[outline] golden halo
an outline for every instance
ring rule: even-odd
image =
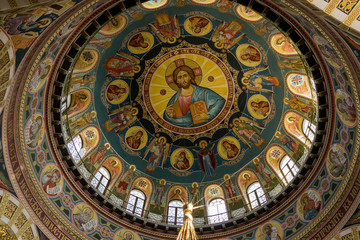
[[[181,66],[186,66],[190,67],[193,71],[195,75],[195,81],[197,85],[200,85],[202,78],[202,71],[200,66],[198,63],[191,59],[185,58],[180,58],[170,63],[166,69],[165,75],[166,77],[166,81],[170,88],[172,88],[176,92],[179,88],[174,81],[173,76],[175,69]]]
[[[241,80],[242,84],[244,84],[246,86],[250,84],[250,79],[246,77],[243,77]]]
[[[115,159],[111,159],[110,162],[111,165],[114,161],[115,163],[116,164],[112,165],[114,167],[118,165],[118,161]]]
[[[225,180],[230,179],[230,175],[229,174],[225,174],[223,178]]]
[[[110,143],[107,143],[103,145],[107,148],[105,149],[110,149],[111,146]]]
[[[197,182],[193,182],[192,185],[193,189],[195,185],[197,188],[199,186]]]
[[[203,140],[199,142],[199,145],[201,149],[204,144],[206,146],[204,146],[205,148],[208,144],[206,140]]]
[[[139,65],[135,65],[133,68],[133,72],[136,73],[140,72],[141,68]]]
[[[134,165],[130,165],[129,168],[130,169],[134,170],[133,171],[133,173],[136,169],[136,166]]]
[[[134,113],[132,115],[134,116],[138,114],[139,111],[138,108],[134,107],[130,109],[132,110],[131,111]]]
[[[289,98],[284,98],[284,100],[283,100],[285,104],[287,104],[288,106],[289,102]]]
[[[173,37],[168,38],[168,43],[175,43],[176,42],[176,38],[172,36]]]
[[[280,138],[281,134],[281,132],[280,131],[276,131],[275,136],[276,138]]]
[[[165,137],[163,136],[161,137],[160,137],[158,141],[159,141],[159,144],[161,141],[165,141],[163,143],[164,145],[167,141]]]
[[[94,118],[97,116],[97,112],[95,111],[91,111],[91,115],[93,119]]]
[[[221,49],[224,47],[224,44],[220,42],[216,42],[215,45],[216,48]]]
[[[91,215],[90,218],[92,219],[94,215],[94,213],[92,209],[90,207],[86,206],[82,209],[82,213],[85,213],[85,211],[89,210]]]
[[[246,173],[244,173],[242,177],[244,178],[242,179],[246,179],[245,176],[248,176],[250,178],[251,177],[250,174]]]
[[[166,180],[165,179],[161,179],[160,182],[161,185],[165,185],[166,184]]]
[[[176,193],[174,192],[179,191],[179,195],[180,194],[182,193],[182,189],[180,188],[175,188],[173,192]]]
[[[234,127],[235,126],[239,126],[240,124],[240,119],[236,118],[233,120]]]

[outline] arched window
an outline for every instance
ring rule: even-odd
[[[82,140],[80,135],[76,135],[68,144],[67,143],[68,149],[71,155],[75,161],[76,162],[77,162],[84,156],[83,151],[81,151],[83,145]]]
[[[184,212],[183,211],[183,204],[181,201],[177,200],[173,200],[169,202],[168,207],[168,215],[167,220],[168,224],[177,225],[182,225],[183,223]]]
[[[130,194],[127,205],[126,210],[138,216],[142,216],[142,214],[144,207],[146,198],[145,195],[142,191],[135,189],[133,189],[130,193]]]
[[[211,224],[223,222],[228,220],[228,214],[225,202],[224,200],[220,198],[217,198],[210,201],[207,207],[208,219],[208,223]]]
[[[302,127],[304,135],[305,135],[308,140],[310,140],[310,142],[314,142],[313,141],[315,137],[316,128],[315,124],[314,124],[309,121],[305,119],[303,119]]]
[[[282,179],[285,184],[287,184],[292,181],[292,180],[295,176],[298,173],[299,169],[292,159],[288,156],[284,156],[280,163],[280,168],[283,175],[283,177]]]
[[[108,170],[104,167],[101,167],[97,173],[95,175],[91,182],[92,185],[102,193],[104,193],[107,186],[110,180],[110,174]]]
[[[257,207],[266,203],[266,197],[264,192],[261,186],[258,182],[253,182],[247,189],[247,193],[250,203],[251,208],[253,209]]]

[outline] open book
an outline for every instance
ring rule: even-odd
[[[195,120],[198,118],[194,117],[203,113],[207,113],[207,109],[206,104],[204,100],[200,100],[200,101],[195,102],[190,105],[190,110],[192,117],[193,123],[196,124],[202,123],[206,121],[206,120],[203,119],[199,120]]]

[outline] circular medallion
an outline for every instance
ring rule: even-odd
[[[136,126],[131,128],[126,132],[125,139],[126,143],[128,147],[134,150],[139,150],[143,148],[146,144],[148,138],[146,132],[143,128]]]
[[[122,80],[115,80],[107,87],[106,92],[106,97],[108,101],[112,104],[119,104],[121,103],[128,97],[129,93],[129,88],[127,84]]]
[[[153,35],[147,32],[141,32],[136,34],[131,37],[128,43],[128,47],[131,52],[137,54],[141,54],[146,52],[152,47],[154,43],[154,39]]]
[[[348,158],[347,154],[344,149],[340,145],[336,144],[337,145],[333,145],[329,152],[329,154],[327,158],[327,168],[331,175],[333,177],[337,179],[341,179],[345,174],[347,170],[348,166]]]
[[[237,139],[233,137],[227,136],[229,137],[225,137],[219,141],[217,149],[221,157],[227,160],[233,160],[237,157],[240,152],[240,145]]]
[[[258,94],[256,94],[249,98],[247,103],[247,107],[251,115],[255,118],[259,119],[263,119],[267,117],[270,113],[271,109],[270,103],[268,99],[262,95]]]
[[[29,148],[35,148],[40,144],[43,139],[44,135],[44,121],[42,115],[37,113],[32,116],[26,125],[24,132],[25,138],[25,142]]]
[[[356,110],[354,101],[351,98],[345,91],[341,90],[337,90],[336,93],[335,99],[336,105],[336,109],[339,116],[343,123],[351,127],[355,125],[356,123]]]
[[[41,175],[41,183],[44,191],[50,196],[55,196],[59,194],[62,190],[63,184],[63,179],[60,171],[56,165],[50,164],[49,163],[44,169]]]
[[[200,49],[187,48],[184,48],[169,52],[156,61],[149,70],[144,80],[143,96],[146,107],[152,118],[160,125],[166,129],[176,133],[187,134],[194,134],[204,132],[215,127],[225,118],[233,103],[234,99],[234,80],[229,70],[222,60],[216,56]]]
[[[321,198],[319,195],[319,193],[312,189],[310,189],[304,193],[303,194],[298,201],[297,206],[297,211],[301,219],[306,220],[304,221],[309,221],[317,217],[321,209],[322,203]]]
[[[178,171],[186,171],[191,168],[192,164],[193,166],[194,158],[192,154],[188,149],[184,148],[180,148],[173,151],[173,152],[171,156],[171,164],[175,170],[176,169]]]
[[[36,92],[42,87],[46,80],[50,72],[51,66],[53,61],[49,58],[50,59],[46,59],[35,68],[33,75],[30,81],[29,88],[29,92],[34,93]]]
[[[97,223],[97,218],[96,214],[90,206],[86,204],[82,203],[81,203],[77,205],[73,211],[73,216],[74,225],[80,230],[84,232],[91,232],[96,229]]]
[[[262,59],[262,56],[259,50],[254,46],[250,44],[243,44],[239,46],[236,51],[236,55],[240,62],[246,66],[249,67],[254,67],[259,65]]]
[[[211,21],[208,19],[202,16],[197,16],[199,15],[190,17],[185,21],[184,26],[185,30],[189,33],[196,36],[202,36],[207,34],[211,31],[213,27]]]

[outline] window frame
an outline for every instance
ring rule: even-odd
[[[285,184],[289,184],[295,177],[299,171],[300,170],[298,166],[296,164],[290,157],[291,156],[285,155],[281,160],[279,163],[279,168],[282,175],[282,180]],[[286,178],[290,173],[292,176],[292,178],[290,180]],[[286,167],[288,168],[288,171],[285,175],[284,170],[285,166]],[[290,167],[289,162],[292,162],[294,166]],[[288,159],[286,163],[282,163],[286,161],[286,160],[284,159]],[[296,168],[297,170],[297,171],[293,169]],[[282,166],[283,164],[283,168]]]
[[[103,194],[104,194],[111,180],[111,176],[110,172],[107,168],[102,166],[96,173],[93,178],[91,182],[91,185],[97,189],[97,190]],[[103,170],[108,174],[109,178],[107,178],[103,172],[100,171]],[[106,183],[105,186],[102,182],[104,178],[108,181]],[[104,188],[103,190],[99,189],[99,186],[104,186]],[[99,173],[101,175],[99,180],[97,177],[96,177]],[[94,180],[97,180],[97,183],[95,183]],[[96,185],[95,187],[94,182]]]
[[[229,220],[229,214],[228,207],[225,200],[222,198],[214,198],[210,200],[207,205],[207,210],[206,212],[207,216],[207,220],[208,224],[215,224],[224,222]],[[213,209],[212,205],[216,207],[217,213],[215,214],[212,213],[210,209]],[[217,205],[211,204],[214,202],[219,200],[223,202],[220,204],[215,204]],[[221,212],[221,211],[219,208],[222,204],[225,211]],[[218,220],[214,220],[215,216]],[[221,218],[223,219],[220,219]]]
[[[81,150],[83,147],[83,140],[79,133],[67,143],[67,147],[71,156],[77,164],[82,158],[83,158]],[[79,150],[77,146],[77,145],[79,145]],[[76,141],[73,140],[76,139]],[[77,140],[78,139],[80,140]]]
[[[267,201],[266,194],[260,183],[257,181],[252,183],[247,187],[246,192],[249,202],[249,206],[251,210],[253,210],[257,208],[262,206],[262,205],[266,204]],[[253,194],[255,195],[255,200],[253,200],[252,201],[250,195]],[[251,189],[255,185],[259,185],[255,189]],[[251,203],[255,202],[256,200],[257,205],[256,206]],[[264,195],[259,194],[260,190],[263,194]],[[262,201],[263,198],[265,198],[265,201]],[[250,192],[249,190],[250,188],[251,190]]]
[[[167,214],[167,223],[171,225],[179,226],[183,225],[184,215],[183,207],[183,203],[179,200],[175,199],[168,201]],[[170,208],[174,208],[175,210],[175,214],[174,216],[170,216]],[[181,206],[171,206],[171,203],[175,203],[179,202]],[[170,223],[169,219],[170,217],[174,218],[174,219],[173,223],[172,220]],[[182,221],[178,221],[179,217],[181,220]],[[177,216],[180,214],[181,215],[182,212],[182,216]]]
[[[129,194],[128,200],[127,201],[126,210],[131,213],[137,216],[142,217],[144,210],[146,201],[146,197],[145,193],[138,189],[132,189]],[[143,199],[140,197],[134,194],[133,193],[133,192],[137,192],[144,197]],[[130,200],[133,196],[135,199],[134,204],[130,203]],[[140,207],[138,206],[139,200],[139,199],[143,201],[142,206]],[[135,210],[138,208],[140,208],[141,212],[140,214]],[[133,205],[131,210],[129,207],[129,205]]]
[[[316,125],[311,122],[308,120],[304,118],[303,117],[302,126],[302,131],[305,137],[306,137],[306,141],[308,141],[313,142],[315,138],[316,134]]]

